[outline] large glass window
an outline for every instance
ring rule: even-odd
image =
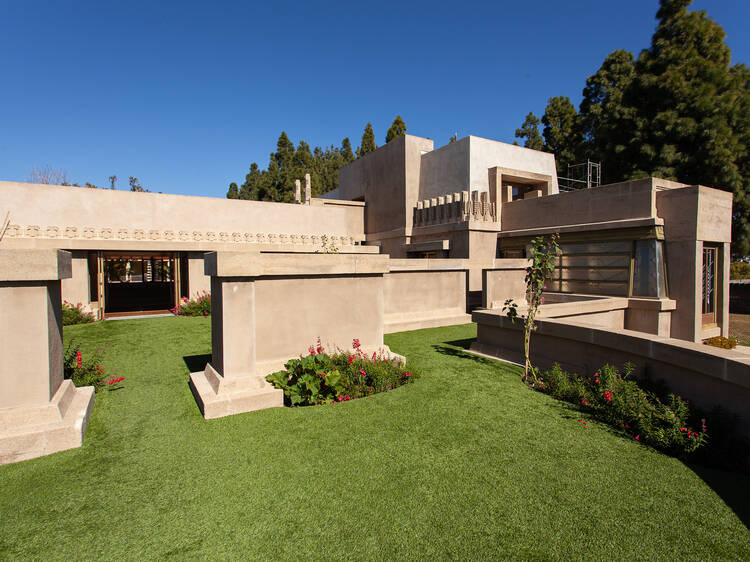
[[[666,268],[664,258],[664,244],[662,240],[653,239],[635,240],[633,271],[633,285],[632,296],[663,298],[667,298]]]
[[[712,324],[716,323],[717,267],[717,248],[713,247],[703,247],[703,254],[702,281],[702,324]]]

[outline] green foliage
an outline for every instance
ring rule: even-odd
[[[407,128],[403,120],[400,115],[397,115],[394,120],[387,132],[386,139],[386,143],[398,137],[406,134]]]
[[[539,126],[541,122],[531,111],[526,117],[520,129],[516,129],[515,133],[515,137],[525,139],[524,143],[524,147],[530,148],[536,150],[542,150],[544,146],[544,142],[539,132]]]
[[[63,301],[62,306],[62,322],[63,326],[88,323],[94,322],[95,318],[93,314],[84,310],[81,302],[75,305],[67,301]]]
[[[525,364],[524,381],[528,380],[529,370],[536,381],[536,371],[532,368],[530,360],[530,343],[531,333],[535,328],[535,317],[539,307],[544,301],[542,294],[546,287],[545,283],[553,274],[558,256],[560,252],[558,241],[559,235],[555,233],[548,238],[542,236],[534,238],[531,242],[530,263],[526,270],[525,278],[527,311],[526,315],[518,315],[518,305],[511,299],[506,300],[502,309],[513,322],[517,319],[522,319],[524,326],[524,342]]]
[[[737,345],[737,341],[734,337],[729,337],[717,336],[703,340],[703,344],[724,349],[734,349]]]
[[[730,51],[724,42],[725,32],[702,11],[688,11],[691,0],[661,0],[657,16],[658,24],[649,48],[643,50],[636,60],[627,51],[617,50],[606,57],[600,69],[586,81],[578,117],[584,142],[582,149],[578,134],[560,136],[546,146],[565,164],[572,155],[601,161],[604,179],[608,183],[652,176],[731,191],[734,197],[733,214],[732,253],[739,256],[750,255],[750,83],[750,69],[744,64],[731,65]],[[516,131],[516,136],[533,137],[533,125],[527,116],[525,127]],[[570,107],[558,107],[550,114],[571,116]],[[550,123],[563,120],[550,118]]]
[[[149,192],[151,191],[141,186],[137,177],[131,176],[129,178],[130,192]]]
[[[626,365],[622,375],[615,366],[605,365],[590,378],[564,371],[556,363],[552,369],[539,374],[537,379],[531,386],[558,399],[576,404],[583,411],[633,436],[638,441],[672,455],[682,456],[693,452],[708,442],[705,420],[701,420],[701,430],[696,430],[689,426],[691,416],[690,407],[687,401],[674,394],[668,394],[664,402],[655,394],[644,389],[631,377],[632,365]]]
[[[319,339],[316,347],[310,346],[308,355],[287,362],[284,370],[268,375],[265,379],[275,387],[284,390],[286,404],[293,406],[301,406],[336,403],[368,396],[395,388],[413,381],[417,376],[404,368],[399,361],[374,354],[368,358],[361,350],[358,340],[353,341],[354,353],[338,352],[331,355],[324,352]]]
[[[209,316],[211,313],[211,297],[209,293],[204,291],[198,293],[196,297],[192,299],[188,299],[187,297],[182,297],[180,303],[170,310],[175,314],[181,316]]]
[[[125,377],[114,377],[107,374],[101,363],[102,356],[106,350],[106,346],[99,349],[85,358],[81,351],[81,344],[75,340],[71,340],[66,349],[63,356],[64,362],[64,379],[71,379],[76,387],[87,386],[93,386],[97,392],[106,385],[112,389],[116,389]]]
[[[243,184],[235,189],[235,182],[230,184],[227,194],[228,198],[282,202],[290,203],[294,201],[294,182],[309,173],[311,178],[312,197],[316,197],[338,187],[338,169],[355,159],[350,140],[344,137],[341,148],[330,146],[325,148],[315,147],[313,150],[307,142],[301,140],[295,148],[286,132],[282,132],[278,138],[276,151],[271,153],[267,169],[261,170],[258,164],[253,161]]]
[[[566,95],[549,98],[542,121],[544,125],[543,134],[545,141],[544,150],[555,154],[558,175],[567,176],[567,168],[569,164],[574,164],[580,159],[576,156],[580,153],[583,141],[579,116],[574,106]]]
[[[750,279],[750,263],[740,262],[734,262],[730,264],[730,279],[734,279],[738,280],[745,279]]]
[[[361,141],[361,146],[357,150],[357,158],[361,157],[373,151],[377,148],[375,141],[375,137],[373,128],[371,123],[368,122],[364,130]]]

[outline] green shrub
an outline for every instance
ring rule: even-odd
[[[63,301],[62,306],[62,322],[64,326],[87,323],[91,323],[95,321],[95,318],[93,314],[84,310],[81,302],[75,305],[67,301]]]
[[[66,349],[64,355],[64,378],[72,380],[75,386],[94,386],[97,392],[106,385],[112,389],[117,388],[125,377],[116,377],[108,374],[101,365],[101,358],[107,347],[98,349],[94,354],[85,359],[80,349],[80,344],[73,340]]]
[[[704,345],[709,345],[715,347],[726,349],[734,349],[737,345],[737,340],[732,337],[728,338],[721,336],[717,336],[703,340]]]
[[[615,366],[608,365],[604,366],[590,378],[564,371],[556,363],[552,369],[539,375],[538,382],[529,384],[534,388],[560,399],[577,404],[579,408],[599,419],[633,436],[636,440],[672,455],[680,456],[691,453],[706,443],[708,439],[705,420],[700,420],[701,430],[695,430],[690,425],[691,414],[688,402],[675,394],[667,394],[663,401],[654,393],[643,388],[631,378],[632,366],[627,364],[622,375]]]
[[[406,370],[399,361],[375,353],[368,358],[361,349],[357,339],[353,341],[354,352],[337,352],[330,355],[324,352],[319,340],[317,346],[310,346],[308,355],[287,362],[284,370],[268,375],[265,379],[275,387],[283,390],[286,404],[294,406],[300,406],[335,403],[368,396],[395,388],[413,381],[417,375]]]
[[[735,262],[730,264],[730,279],[750,279],[750,264],[743,262]]]
[[[194,299],[189,299],[183,296],[179,304],[170,310],[176,315],[189,316],[209,316],[211,313],[211,298],[210,294],[204,291],[199,293]]]

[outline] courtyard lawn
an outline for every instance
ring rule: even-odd
[[[594,559],[750,559],[750,477],[696,469],[647,448],[593,421],[584,429],[578,411],[521,385],[517,368],[468,355],[462,350],[477,329],[471,325],[387,335],[387,343],[423,375],[416,383],[378,396],[330,406],[276,409],[204,421],[187,386],[189,368],[200,369],[210,351],[209,319],[179,317],[105,322],[65,328],[65,337],[84,341],[84,353],[107,341],[112,345],[103,364],[125,378],[122,389],[98,393],[83,448],[0,467],[0,559],[139,559],[164,557],[284,559],[553,558]]]
[[[729,315],[730,319],[729,321],[730,329],[729,327],[730,336],[736,338],[739,345],[750,346],[750,314],[737,314],[733,313]]]

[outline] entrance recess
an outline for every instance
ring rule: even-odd
[[[167,312],[176,304],[178,297],[176,289],[177,283],[179,262],[172,253],[141,252],[137,253],[106,253],[102,256],[104,279],[104,314],[151,312]]]

